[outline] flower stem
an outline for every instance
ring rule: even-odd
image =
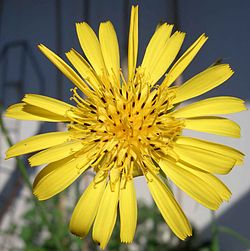
[[[61,243],[61,242],[57,236],[57,235],[52,232],[52,227],[50,224],[43,206],[33,195],[32,190],[32,185],[29,179],[29,175],[28,174],[24,163],[20,158],[16,157],[17,165],[20,171],[22,176],[25,183],[29,189],[32,195],[33,200],[34,204],[40,215],[42,219],[47,226],[49,230],[51,233],[51,237],[58,251],[62,251],[65,249],[64,248]],[[0,128],[10,148],[13,144],[12,141],[10,137],[7,129],[4,124],[2,117],[2,113],[0,111]]]
[[[211,211],[212,217],[212,227],[211,232],[212,230],[212,240],[211,244],[210,251],[220,251],[219,243],[218,232],[219,232],[218,225],[216,220],[215,213],[214,211]]]
[[[225,233],[232,236],[237,239],[244,245],[249,249],[250,249],[250,240],[240,234],[232,229],[228,227],[223,226],[219,226],[218,228],[219,232]]]

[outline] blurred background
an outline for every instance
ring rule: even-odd
[[[182,77],[182,82],[219,60],[230,64],[235,71],[234,76],[223,85],[211,91],[204,96],[231,95],[245,99],[249,108],[250,88],[249,88],[250,56],[250,1],[218,0],[204,1],[186,0],[147,0],[139,1],[117,0],[0,0],[0,100],[1,114],[8,105],[18,102],[25,93],[37,93],[57,98],[65,101],[69,101],[71,84],[37,49],[38,43],[43,43],[66,60],[64,53],[75,47],[81,53],[75,30],[75,22],[87,21],[97,32],[100,21],[111,20],[116,29],[120,46],[122,66],[126,69],[127,42],[131,4],[139,4],[139,62],[141,62],[146,46],[156,27],[162,21],[175,24],[176,29],[187,33],[185,42],[181,50],[182,54],[200,34],[205,33],[210,37],[208,41]],[[177,198],[194,227],[195,231],[194,237],[183,243],[172,236],[152,202],[144,180],[137,177],[136,184],[139,203],[139,222],[134,243],[128,246],[119,244],[119,221],[117,225],[107,250],[181,250],[242,251],[250,250],[250,184],[249,157],[250,135],[248,131],[250,112],[246,111],[229,117],[240,124],[242,128],[242,139],[232,139],[199,133],[185,132],[186,135],[196,136],[222,143],[238,148],[246,154],[244,167],[236,167],[227,177],[220,177],[229,187],[233,194],[230,203],[222,205],[216,213],[212,213],[207,209],[196,203],[174,187],[173,188]],[[10,137],[8,142],[2,126],[0,133],[0,251],[25,250],[29,251],[62,250],[98,250],[89,237],[85,240],[81,240],[71,235],[67,229],[70,215],[77,200],[89,181],[88,175],[55,198],[42,204],[35,202],[24,181],[20,166],[24,166],[27,170],[28,178],[31,182],[39,168],[33,170],[28,166],[26,158],[4,161],[4,153],[10,144],[33,135],[59,129],[55,124],[10,120],[2,116],[1,120]],[[47,228],[47,222],[53,223],[53,228]],[[54,244],[58,239],[62,248]],[[42,208],[42,214],[36,208]]]

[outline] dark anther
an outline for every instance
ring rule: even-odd
[[[92,104],[90,104],[90,108],[95,109],[97,109],[95,108],[97,107]]]
[[[139,115],[139,111],[138,112],[137,110],[136,115]]]
[[[101,140],[99,139],[95,139],[94,142],[99,142]]]
[[[95,114],[96,114],[96,112],[92,110],[90,113]]]
[[[114,157],[114,163],[117,159],[117,156]]]
[[[144,107],[146,103],[144,101],[141,107],[141,108],[145,108]]]
[[[158,93],[156,93],[153,98],[152,101],[154,101],[158,95],[156,94]]]
[[[119,90],[120,94],[121,96],[122,94],[122,89]]]
[[[126,151],[125,156],[126,159],[128,157],[128,153]]]
[[[141,93],[139,93],[138,95],[138,99],[139,101],[141,97]]]
[[[168,103],[168,100],[164,101],[165,102],[161,105],[164,105]]]
[[[112,116],[111,115],[107,116],[112,120]]]
[[[90,132],[98,132],[95,130],[91,129]]]
[[[109,89],[112,95],[114,95],[113,90],[111,88]]]
[[[100,119],[97,120],[101,123],[102,123],[105,122]]]
[[[150,146],[155,147],[155,144],[150,143]]]
[[[155,109],[153,109],[150,114],[151,116],[155,111]]]
[[[126,109],[126,105],[124,103],[123,105],[123,109],[125,110]]]
[[[159,121],[157,122],[155,123],[157,124],[161,124],[163,123]]]
[[[156,150],[160,150],[162,149],[158,147],[158,148],[153,149],[155,150],[158,151]]]
[[[164,112],[161,112],[157,115],[160,116],[161,116],[165,114]]]
[[[104,102],[102,103],[106,103],[106,101],[104,97],[103,97],[100,99]]]
[[[106,140],[103,140],[103,142],[108,142],[108,139],[104,139]]]
[[[90,126],[91,124],[85,122],[83,125],[86,126]]]
[[[133,101],[132,104],[132,108],[136,107],[135,106],[135,101]]]

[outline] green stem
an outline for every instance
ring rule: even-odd
[[[249,249],[250,249],[250,240],[246,238],[232,229],[228,227],[220,226],[218,228],[219,232],[225,233],[232,236],[237,239]]]
[[[51,237],[55,245],[59,251],[63,251],[64,249],[59,238],[58,238],[56,234],[53,233],[52,228],[48,219],[46,213],[42,204],[38,202],[36,198],[32,196],[34,204],[38,211],[42,219],[48,227],[48,228],[51,233]],[[29,179],[29,175],[28,174],[24,163],[20,158],[16,157],[17,165],[20,171],[24,181],[27,186],[32,194],[32,185]],[[0,128],[10,148],[13,144],[13,143],[3,122],[2,118],[2,114],[0,111]]]
[[[211,228],[212,234],[212,241],[210,249],[210,251],[218,251],[220,250],[219,245],[218,233],[219,231],[218,226],[216,221],[215,212],[213,211],[211,211],[212,215],[212,230]]]

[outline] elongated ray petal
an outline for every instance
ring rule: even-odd
[[[129,38],[128,41],[128,80],[131,82],[134,76],[137,62],[138,48],[138,6],[132,6],[130,20]]]
[[[21,120],[32,120],[39,121],[56,122],[60,122],[69,121],[69,118],[59,115],[49,111],[32,105],[28,105],[24,103],[16,103],[18,104],[11,105],[6,111],[5,116],[7,117],[16,119]]]
[[[188,49],[180,58],[174,65],[170,70],[166,76],[162,84],[161,83],[161,88],[164,88],[170,86],[183,72],[185,70],[196,55],[207,40],[208,38],[204,35],[206,34],[202,34]]]
[[[99,41],[95,33],[92,29],[87,23],[83,22],[84,23],[77,23],[76,25],[76,29],[79,41],[82,48],[87,58],[98,75],[101,76],[105,70],[105,66]]]
[[[111,190],[111,188],[110,181],[108,184],[101,199],[100,204],[94,224],[93,229],[93,239],[98,243],[103,250],[106,246],[109,240],[113,230],[116,221],[117,215],[117,209],[119,194],[120,185],[120,181],[117,181],[115,184],[114,190]]]
[[[81,157],[81,158],[69,157],[50,164],[43,168],[36,177],[33,184],[33,192],[36,197],[40,200],[44,200],[48,199],[57,194],[65,189],[75,181],[89,166],[89,162],[88,158]]]
[[[191,164],[192,165],[196,166],[201,169],[211,173],[221,174],[225,174],[229,173],[235,164],[236,160],[231,157],[228,157],[224,155],[214,152],[212,152],[208,150],[200,149],[195,147],[176,144],[174,150],[177,154],[181,160]]]
[[[180,49],[185,37],[185,33],[179,32],[175,32],[168,40],[165,45],[165,47],[157,60],[154,65],[151,66],[149,74],[150,74],[152,82],[151,84],[154,85],[163,75],[165,73],[176,57]]]
[[[97,174],[97,175],[85,191],[79,200],[73,212],[70,223],[70,231],[74,234],[83,238],[87,235],[94,220],[105,188],[106,184],[106,180],[104,177],[99,183],[98,181],[97,183],[99,174]]]
[[[81,78],[75,72],[72,68],[68,65],[58,56],[53,52],[43,45],[39,45],[38,47],[43,53],[59,70],[81,90],[87,95],[89,94],[89,91],[87,86]]]
[[[69,60],[73,65],[82,77],[87,81],[90,86],[96,90],[100,89],[98,87],[99,80],[100,81],[96,75],[93,68],[91,66],[76,50],[72,49],[70,51],[66,53],[66,55]]]
[[[183,169],[187,170],[187,171],[192,173],[201,179],[215,189],[217,193],[221,198],[224,201],[229,201],[231,196],[231,193],[227,186],[222,182],[215,176],[211,174],[201,170],[200,169],[196,167],[191,165],[184,162],[178,162],[178,166],[179,166]]]
[[[150,173],[148,173],[147,176],[149,180],[148,185],[148,186],[156,204],[158,207],[164,219],[168,225],[172,230],[180,239],[184,240],[187,236],[191,236],[192,232],[191,227],[186,217],[178,204],[174,198],[172,193],[169,189],[157,176]]]
[[[71,133],[69,132],[50,132],[52,133],[47,133],[34,136],[31,137],[21,141],[10,147],[6,153],[6,157],[9,158],[41,150],[57,145],[61,144],[70,140],[71,138]]]
[[[196,117],[212,115],[223,114],[227,114],[239,112],[243,111],[247,109],[245,105],[243,100],[233,97],[225,97],[221,96],[219,97],[211,98],[196,102],[181,108],[177,110],[172,113],[174,117],[179,118],[185,118]]]
[[[66,103],[53,98],[41,95],[35,94],[26,94],[22,100],[24,102],[30,105],[36,106],[42,109],[47,110],[61,116],[66,117],[69,110],[74,108],[75,107]]]
[[[137,206],[136,197],[133,179],[131,179],[126,182],[125,188],[121,187],[120,192],[119,204],[120,216],[121,227],[120,228],[120,235],[121,241],[127,243],[131,243],[133,240],[135,232],[137,220]]]
[[[229,65],[227,64],[222,64],[214,66],[213,66],[198,74],[186,82],[176,89],[176,97],[173,101],[173,103],[178,103],[195,97],[207,92],[212,89],[218,86],[224,82],[232,76],[233,72]]]
[[[81,141],[73,141],[71,142],[67,142],[50,148],[42,151],[36,154],[29,158],[29,162],[31,166],[36,166],[48,163],[54,162],[69,156],[80,150],[83,146]]]
[[[108,22],[102,23],[100,24],[99,31],[100,46],[101,46],[102,53],[106,68],[108,72],[111,83],[115,86],[119,88],[120,88],[120,63],[119,48],[118,41],[115,30],[111,22],[109,20]]]
[[[141,66],[142,69],[145,70],[146,80],[148,77],[152,80],[153,79],[151,75],[154,74],[153,71],[158,62],[159,59],[162,55],[166,47],[166,43],[170,37],[172,30],[173,26],[168,24],[164,23],[156,30],[149,43],[146,49],[146,50]]]
[[[212,142],[194,138],[181,136],[176,140],[177,145],[178,144],[185,145],[199,148],[221,154],[228,157],[235,159],[237,165],[239,165],[243,164],[244,154],[238,150],[231,147],[225,145]]]
[[[238,138],[240,137],[240,129],[239,125],[235,122],[225,118],[217,117],[196,117],[198,118],[193,118],[185,119],[185,128],[188,129],[214,134],[231,137]]]
[[[170,161],[165,160],[161,160],[159,164],[164,173],[180,188],[197,201],[208,208],[214,210],[218,209],[221,203],[222,203],[222,199],[221,198],[217,192],[215,186],[214,188],[207,182],[206,182],[191,172],[182,168],[177,164],[175,164]]]

